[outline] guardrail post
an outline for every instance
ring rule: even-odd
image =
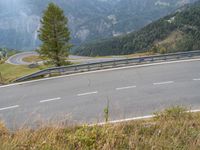
[[[145,59],[140,57],[139,59],[139,63],[143,62],[144,60]]]
[[[193,55],[191,54],[189,54],[189,57],[193,57]]]
[[[52,71],[48,70],[49,77],[51,77],[51,72]]]
[[[63,68],[59,71],[61,75],[64,74],[64,69]]]
[[[0,83],[3,83],[3,79],[1,71],[0,74]]]
[[[116,66],[116,63],[114,59],[113,66]]]
[[[88,72],[90,69],[90,65],[88,65]]]

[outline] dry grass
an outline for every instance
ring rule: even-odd
[[[146,121],[135,121],[127,123],[118,124],[112,125],[98,126],[88,127],[90,126],[57,128],[53,127],[42,128],[35,130],[22,129],[15,132],[16,133],[11,133],[5,128],[3,124],[0,124],[0,149],[7,150],[73,150],[71,149],[84,150],[97,149],[102,150],[119,149],[123,150],[130,149],[146,150],[153,149],[157,150],[166,149],[176,149],[185,150],[192,149],[190,150],[200,149],[200,113],[191,114],[193,113],[185,113],[185,109],[179,107],[175,107],[158,114],[154,119]]]
[[[152,52],[143,52],[142,53],[138,53],[127,55],[123,55],[127,58],[135,58],[149,56],[155,54]]]
[[[33,63],[42,61],[44,60],[39,57],[40,56],[32,55],[34,56],[29,56],[22,59],[24,62],[25,62]]]
[[[113,58],[118,57],[121,58],[119,57],[124,58],[134,58],[143,57],[155,54],[151,52],[139,52],[141,53],[137,53],[126,55],[117,55],[107,56],[103,56],[89,57],[90,58]]]
[[[45,69],[49,67],[48,65],[43,65],[36,68],[29,68],[28,66],[20,65],[14,65],[3,63],[5,64],[0,64],[0,83],[7,84],[5,83],[9,83],[18,78],[32,73],[36,72],[40,70]]]
[[[0,83],[8,83],[15,79],[23,76],[26,75],[33,73],[41,69],[37,68],[35,68],[31,69],[26,66],[19,66],[7,64],[0,64],[0,71],[2,78],[1,80],[0,78]]]

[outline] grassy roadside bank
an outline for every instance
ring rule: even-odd
[[[12,82],[13,80],[26,75],[30,74],[45,68],[46,67],[42,66],[35,68],[30,68],[27,66],[20,66],[8,64],[4,63],[5,64],[0,64],[0,83],[4,84]]]
[[[68,150],[75,149],[79,150],[100,149],[98,150],[119,149],[123,150],[126,149],[136,149],[140,150],[151,149],[178,149],[182,150],[195,149],[200,149],[200,113],[186,113],[184,108],[179,107],[175,107],[166,110],[160,113],[157,113],[155,119],[147,120],[135,121],[124,123],[100,126],[96,126],[88,127],[90,126],[74,127],[59,127],[55,128],[51,127],[42,128],[35,130],[22,129],[17,131],[13,133],[10,133],[3,124],[4,123],[0,124],[0,149],[19,150],[26,150],[30,149],[39,150]]]
[[[42,61],[44,60],[39,57],[40,56],[33,55],[31,56],[25,57],[22,59],[24,62],[33,63]]]

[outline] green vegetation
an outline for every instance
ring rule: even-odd
[[[38,56],[34,55],[26,57],[25,58],[24,56],[23,61],[31,63],[34,62],[39,62],[44,60],[42,59]]]
[[[107,102],[107,105],[105,109],[104,110],[104,114],[105,122],[108,122],[109,120],[109,99]]]
[[[69,51],[70,47],[71,49],[71,44],[69,43],[70,37],[70,33],[68,29],[67,24],[68,21],[64,14],[63,10],[53,3],[50,3],[47,8],[44,12],[43,17],[41,21],[41,27],[39,31],[39,38],[42,42],[42,46],[38,49],[38,53],[43,57],[48,58],[50,63],[56,66],[61,66],[66,64],[66,57],[68,57]]]
[[[146,25],[150,23],[150,21],[154,21],[172,12],[178,8],[186,3],[190,3],[196,0],[33,0],[5,0],[5,2],[2,0],[0,2],[0,12],[1,16],[0,25],[1,25],[0,32],[0,45],[7,47],[12,48],[27,50],[32,50],[36,48],[41,42],[34,36],[37,31],[41,14],[49,2],[54,2],[60,6],[64,10],[66,15],[70,17],[70,25],[72,33],[72,40],[71,40],[74,44],[79,45],[84,42],[87,42],[95,39],[108,38],[121,33],[126,33],[132,31],[137,31]],[[23,20],[27,20],[27,16],[29,18],[27,24]]]
[[[0,48],[0,60],[4,60],[7,56],[7,50],[3,48]]]
[[[0,49],[0,64],[4,63],[5,60],[9,57],[19,52],[19,51],[13,49],[1,48]]]
[[[96,41],[92,43],[86,44],[79,47],[74,50],[74,53],[80,55],[94,56],[113,55],[117,55],[132,54],[138,52],[153,51],[157,53],[166,53],[171,52],[184,51],[195,50],[200,48],[200,0],[194,4],[186,6],[175,13],[171,15],[165,17],[155,22],[150,24],[139,31],[135,32],[125,35],[109,39],[105,39],[100,41]]]
[[[68,150],[74,149],[79,150],[100,149],[98,150],[106,149],[120,149],[118,150],[131,149],[145,150],[154,149],[178,149],[182,150],[195,149],[200,149],[200,113],[186,113],[184,108],[179,107],[175,107],[156,114],[155,118],[147,120],[134,121],[125,123],[115,124],[109,124],[102,126],[90,126],[68,127],[42,127],[34,130],[30,129],[21,129],[14,132],[10,132],[3,123],[0,123],[0,149],[19,150],[27,150],[31,149],[42,150],[59,150],[64,149]]]
[[[33,73],[42,69],[44,69],[48,66],[40,66],[36,68],[28,68],[28,66],[20,66],[8,64],[4,63],[6,64],[0,64],[0,83],[4,83],[3,84],[12,82],[14,80],[20,77]]]

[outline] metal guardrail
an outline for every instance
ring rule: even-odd
[[[70,74],[83,72],[97,70],[112,68],[120,67],[125,66],[132,65],[136,65],[146,63],[156,62],[173,60],[184,59],[198,57],[200,57],[200,50],[196,50],[198,51],[183,52],[173,53],[161,55],[157,55],[142,57],[125,59],[102,62],[101,62],[86,64],[75,65],[59,67],[56,67],[43,70],[37,72],[17,79],[13,82],[20,82],[33,79],[36,78],[48,76],[59,75]]]

